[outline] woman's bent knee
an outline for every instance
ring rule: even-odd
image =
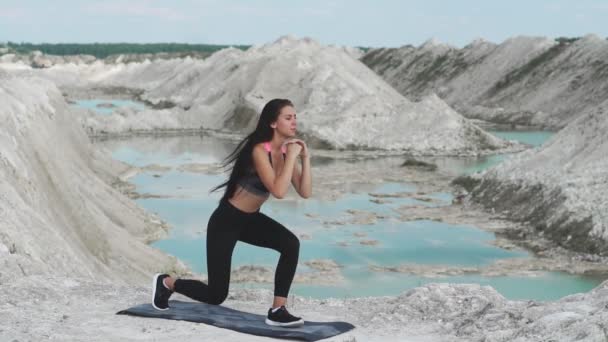
[[[300,240],[295,236],[293,236],[293,239],[290,239],[290,249],[294,250],[295,251],[299,251],[300,245]]]
[[[215,305],[219,305],[223,303],[227,297],[227,293],[221,293],[223,294],[214,295],[210,296],[207,301],[208,304]]]
[[[300,242],[298,238],[294,235],[291,235],[289,238],[285,239],[284,243],[282,244],[281,253],[292,254],[299,254]]]

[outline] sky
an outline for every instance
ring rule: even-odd
[[[310,37],[324,44],[370,47],[396,47],[408,44],[419,45],[431,37],[460,48],[478,37],[497,43],[514,36],[576,37],[591,33],[608,38],[608,0],[520,0],[500,1],[478,0],[425,0],[421,1],[405,0],[305,0],[125,0],[0,0],[0,42],[63,43],[120,42],[172,42],[218,44],[263,44],[288,34],[298,37]]]

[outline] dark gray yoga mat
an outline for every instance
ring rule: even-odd
[[[266,316],[239,311],[225,307],[195,302],[187,302],[171,300],[169,310],[161,311],[154,309],[151,304],[141,304],[119,312],[116,314],[122,314],[146,317],[161,318],[204,323],[218,327],[255,335],[309,341],[315,341],[337,335],[348,331],[354,328],[352,324],[344,322],[312,322],[306,321],[303,326],[296,328],[273,327],[264,323]]]

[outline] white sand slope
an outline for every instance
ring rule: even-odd
[[[147,246],[146,243],[165,234],[159,222],[109,185],[118,179],[114,170],[124,168],[109,157],[94,150],[56,87],[50,82],[37,78],[18,78],[2,73],[0,77],[0,252],[2,266],[0,280],[38,273],[105,278],[135,282],[146,278],[156,269],[177,269],[176,261]]]
[[[485,173],[482,178],[482,182],[475,192],[474,197],[481,202],[498,210],[509,210],[511,217],[529,222],[546,236],[568,248],[584,252],[604,254],[608,253],[608,157],[608,100],[597,108],[589,111],[555,135],[539,149],[527,151],[517,155]]]
[[[521,36],[510,38],[500,44],[476,40],[461,49],[436,43],[423,45],[419,47],[408,46],[397,49],[374,49],[363,56],[362,60],[405,96],[416,97],[433,91],[464,115],[496,122],[539,126],[554,129],[562,128],[584,112],[598,107],[608,96],[608,40],[594,35],[587,35],[577,40],[556,40],[544,37],[529,37]]]
[[[418,102],[412,102],[406,99],[343,48],[321,45],[313,40],[283,37],[272,43],[254,47],[246,51],[227,49],[218,52],[203,61],[189,58],[126,64],[57,65],[37,72],[61,85],[123,87],[142,90],[141,98],[157,105],[174,107],[160,111],[151,110],[135,113],[131,110],[124,110],[114,115],[102,117],[94,116],[87,118],[86,124],[94,133],[105,132],[116,133],[136,130],[197,129],[201,128],[245,133],[253,129],[262,106],[272,98],[289,98],[295,103],[299,118],[299,129],[314,145],[335,148],[379,149],[402,151],[406,153],[433,155],[469,155],[486,154],[513,148],[512,144],[488,134],[462,117],[436,96],[431,95]]]

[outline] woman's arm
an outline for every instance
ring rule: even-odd
[[[301,161],[302,169],[301,173],[299,176],[299,185],[296,189],[299,195],[304,198],[309,198],[312,194],[312,183],[311,174],[310,159],[308,155],[301,157]]]
[[[292,179],[292,183],[297,192],[301,197],[305,198],[309,198],[312,194],[312,181],[311,176],[310,157],[307,146],[303,141],[298,139],[293,140],[302,146],[302,150],[300,154],[301,162],[301,172],[298,167],[297,162],[294,168]]]
[[[271,194],[275,197],[280,199],[284,197],[287,192],[290,180],[292,179],[297,157],[301,150],[301,146],[297,144],[289,144],[287,147],[287,153],[284,166],[280,172],[276,174],[268,159],[268,155],[261,144],[254,147],[253,154],[253,158],[254,166],[262,182]]]

